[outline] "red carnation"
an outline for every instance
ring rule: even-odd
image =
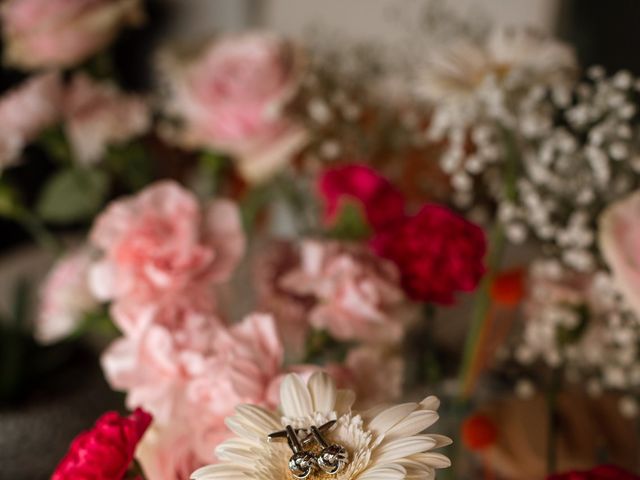
[[[132,463],[136,447],[142,436],[150,424],[152,417],[141,409],[137,409],[130,417],[123,417],[115,412],[108,412],[101,416],[91,430],[82,433],[73,440],[67,453],[53,474],[52,480],[122,480]]]
[[[392,261],[397,265],[401,273],[403,286],[408,295],[415,300],[440,304],[450,304],[454,302],[454,294],[459,291],[474,291],[485,270],[484,259],[486,251],[486,239],[482,229],[441,205],[426,205],[415,215],[398,222],[375,236],[372,243],[373,248],[379,255]]]
[[[330,224],[335,221],[345,200],[355,200],[361,204],[369,224],[376,230],[404,216],[405,200],[401,192],[386,179],[370,167],[360,164],[350,164],[326,170],[321,176],[318,183],[318,187],[325,204],[325,220]]]
[[[579,472],[571,472],[549,476],[546,480],[640,480],[640,476],[633,474],[618,467],[610,465],[602,465],[604,466],[599,466],[589,471]]]

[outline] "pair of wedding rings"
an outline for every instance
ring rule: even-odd
[[[286,426],[285,430],[268,434],[268,441],[272,441],[286,438],[293,454],[288,463],[292,476],[297,479],[306,479],[318,468],[326,474],[334,475],[340,472],[348,462],[348,453],[342,445],[328,443],[323,435],[335,425],[336,421],[332,420],[318,427],[312,425],[309,430],[303,429],[294,430],[291,426]],[[313,443],[320,449],[318,454],[314,453],[318,448],[311,451],[304,448]],[[304,433],[304,438],[299,436]]]

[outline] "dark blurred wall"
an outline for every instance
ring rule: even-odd
[[[638,50],[640,46],[640,0],[559,0],[560,4],[559,15],[559,34],[566,40],[575,45],[582,65],[600,64],[611,72],[621,69],[626,69],[640,75],[640,54]]]

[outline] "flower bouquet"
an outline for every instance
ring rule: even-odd
[[[0,98],[0,214],[10,226],[20,227],[57,258],[40,287],[36,313],[0,321],[2,345],[29,345],[29,356],[3,347],[3,394],[15,409],[38,388],[25,382],[20,368],[68,345],[91,345],[110,388],[124,394],[121,412],[111,411],[71,442],[67,453],[52,470],[54,479],[272,479],[400,480],[442,478],[633,478],[639,439],[630,419],[637,415],[640,369],[635,212],[639,206],[637,98],[640,81],[626,71],[609,76],[598,66],[581,71],[570,46],[527,29],[478,28],[457,21],[425,38],[426,51],[400,65],[374,49],[298,41],[260,30],[219,36],[187,46],[165,39],[152,53],[148,88],[132,88],[119,56],[132,33],[153,23],[155,15],[137,0],[9,0],[0,6],[5,66],[15,80]],[[425,392],[441,395],[444,435],[433,433],[441,401]]]

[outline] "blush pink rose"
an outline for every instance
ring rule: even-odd
[[[167,53],[162,61],[170,93],[166,107],[167,113],[182,121],[182,129],[174,133],[176,140],[188,146],[221,149],[238,158],[241,173],[250,181],[262,180],[281,167],[306,141],[306,133],[283,114],[283,109],[296,91],[300,76],[300,60],[295,48],[277,36],[260,33],[250,33],[237,36],[230,36],[205,45],[197,55],[188,59],[178,59]]]
[[[105,254],[92,270],[91,281],[94,292],[101,298],[107,300],[134,297],[146,302],[167,299],[170,295],[181,296],[193,286],[227,280],[244,252],[245,241],[238,209],[233,202],[222,200],[217,200],[202,208],[193,194],[174,182],[164,181],[152,185],[136,195],[113,202],[96,220],[90,234],[91,242]]]
[[[66,255],[56,263],[43,282],[40,293],[40,302],[35,327],[36,338],[43,343],[52,343],[62,339],[74,332],[84,320],[86,315],[99,307],[100,303],[92,293],[89,287],[88,274],[93,261],[93,256],[90,250],[86,248],[79,248]]]
[[[140,0],[7,0],[0,8],[0,16],[3,26],[3,36],[5,44],[5,59],[8,64],[25,69],[54,68],[63,68],[72,66],[84,60],[110,43],[123,25],[137,25],[143,18]]]
[[[33,140],[45,129],[54,125],[59,119],[62,100],[62,84],[59,75],[52,73],[48,73],[33,77],[4,95],[0,100],[0,123],[2,127],[0,131],[0,169],[14,163],[18,158],[24,147]]]
[[[400,284],[399,272],[392,263],[377,256],[363,245],[334,242],[305,241],[301,247],[301,262],[299,267],[286,275],[282,280],[282,287],[297,294],[313,296],[317,302],[310,314],[310,321],[313,326],[320,329],[327,329],[336,339],[396,342],[402,337],[407,303]]]
[[[611,271],[613,279],[618,289],[623,295],[627,303],[640,316],[640,192],[635,192],[626,198],[614,203],[604,211],[599,220],[599,246],[602,254]]]
[[[124,143],[145,133],[150,127],[150,111],[141,97],[121,93],[114,84],[106,83],[96,83],[86,75],[78,74],[72,80],[66,91],[63,107],[66,133],[71,145],[76,161],[85,165],[95,164],[102,159],[108,146]]]

